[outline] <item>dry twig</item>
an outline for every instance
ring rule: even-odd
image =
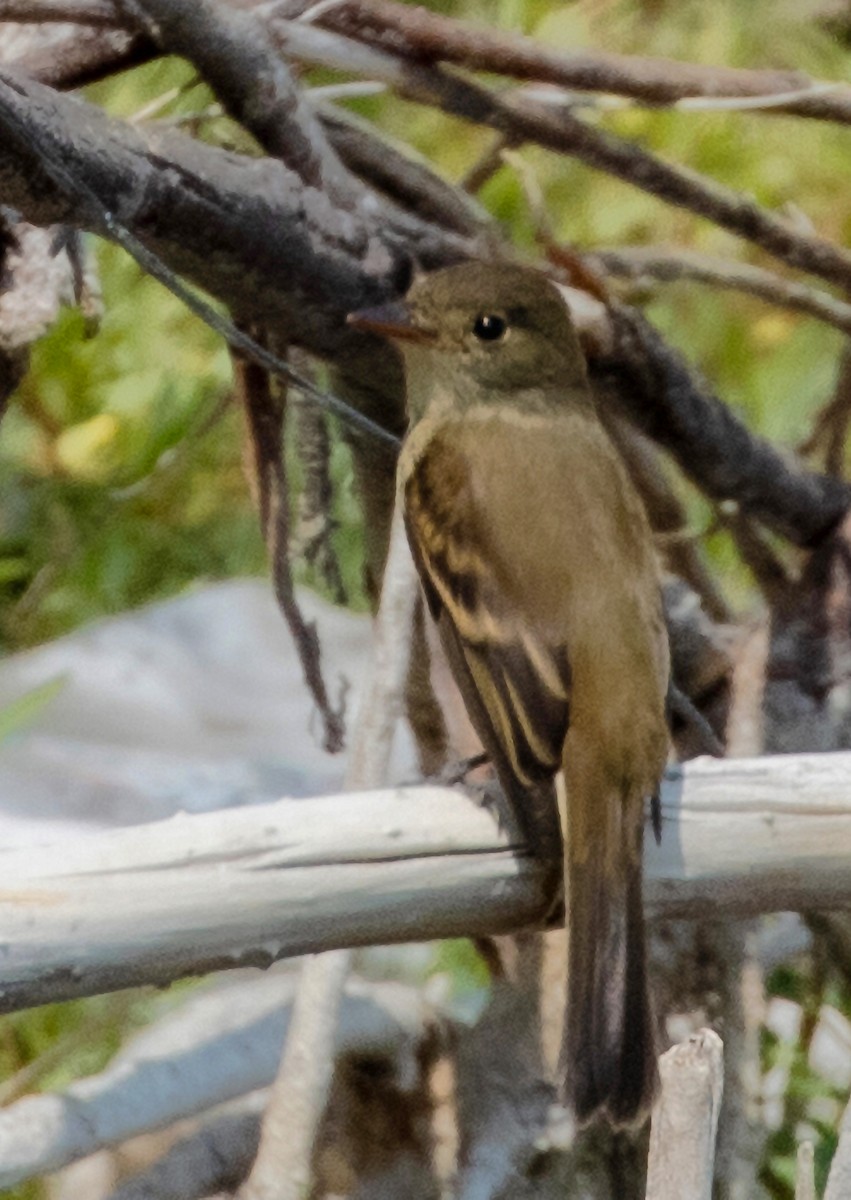
[[[851,350],[846,346],[840,360],[837,380],[834,393],[830,400],[817,414],[810,435],[798,448],[799,454],[808,455],[823,449],[825,469],[827,473],[837,476],[843,475],[845,450],[851,417]]]
[[[798,1146],[796,1168],[795,1200],[817,1200],[814,1170],[814,1149],[812,1141],[805,1141]]]
[[[421,7],[413,8],[387,0],[345,0],[317,16],[320,23],[382,47],[402,51],[417,61],[450,62],[477,70],[558,85],[568,89],[605,92],[632,97],[652,105],[674,104],[681,99],[697,97],[765,100],[773,96],[782,98],[782,105],[763,109],[847,123],[851,122],[851,88],[841,84],[824,85],[800,72],[734,69],[656,58],[600,52],[558,53],[531,38],[457,21]],[[301,0],[284,0],[277,7],[293,13],[303,7]]]
[[[293,550],[318,571],[336,604],[344,605],[347,599],[340,566],[333,541],[336,523],[333,513],[333,487],[330,475],[330,438],[326,417],[319,409],[293,395],[293,431],[296,448],[303,473],[303,482],[298,498],[297,524],[293,541]]]
[[[642,283],[647,280],[670,283],[691,280],[722,288],[734,289],[757,297],[771,304],[807,314],[835,327],[847,334],[851,334],[851,305],[825,292],[749,264],[715,259],[692,251],[651,246],[597,249],[585,257],[608,273]]]
[[[296,599],[289,559],[289,502],[283,444],[283,425],[285,414],[285,392],[282,384],[273,386],[268,374],[255,364],[235,359],[235,376],[238,394],[245,411],[253,459],[254,476],[257,483],[260,521],[270,560],[275,594],[293,637],[306,682],[323,722],[325,748],[332,753],[342,750],[344,740],[344,713],[342,702],[335,708],[330,701],[321,670],[320,646],[315,626],[304,619]]]
[[[303,23],[278,19],[273,9],[268,29],[284,53],[357,71],[381,79],[404,96],[468,120],[491,127],[514,144],[529,141],[575,157],[587,165],[614,175],[669,203],[681,206],[756,244],[791,265],[851,290],[851,255],[827,240],[798,231],[793,225],[750,200],[691,171],[670,164],[631,143],[586,124],[567,111],[559,111],[531,101],[519,93],[505,98],[472,81],[411,59],[398,51],[372,47],[369,58],[360,65],[350,47],[367,34],[373,5],[357,7],[357,0],[349,0],[349,6],[333,6],[321,15],[322,22],[332,27],[345,7],[354,6],[358,20],[348,19],[345,38]],[[53,82],[69,87],[81,81],[64,73],[59,79],[46,63],[42,67]],[[145,44],[127,47],[124,54],[150,54]],[[99,69],[114,69],[116,62],[101,59]],[[825,104],[830,98],[819,94],[810,104]],[[35,71],[42,64],[30,62],[28,68]],[[340,44],[328,41],[336,35]],[[89,63],[89,78],[95,68]]]
[[[284,0],[271,7],[266,0],[256,0],[255,6],[314,21],[329,28],[338,28],[380,46],[405,51],[411,58],[448,62],[513,78],[548,83],[569,90],[599,92],[628,97],[654,107],[668,105],[699,111],[701,100],[716,106],[726,104],[843,123],[851,123],[851,97],[846,84],[813,80],[801,72],[739,69],[660,58],[599,52],[558,53],[534,39],[480,25],[470,25],[421,8],[414,9],[382,0],[335,2],[324,7],[299,0]],[[20,21],[56,21],[108,26],[122,23],[111,0],[0,0],[0,19]]]
[[[344,985],[350,969],[351,951],[344,949],[308,959],[303,969],[284,1055],[264,1119],[259,1151],[250,1176],[239,1192],[240,1200],[299,1200],[309,1185],[316,1135],[327,1101],[333,1069],[333,1043]],[[384,782],[397,721],[401,711],[417,582],[399,512],[394,523],[375,632],[373,673],[358,715],[346,775],[347,787],[354,790],[380,786]]]
[[[711,1030],[705,1029],[665,1053],[660,1060],[662,1091],[652,1117],[646,1198],[650,1200],[710,1200],[712,1194],[715,1142],[723,1085],[723,1050],[721,1039]]]

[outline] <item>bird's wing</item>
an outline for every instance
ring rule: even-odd
[[[496,767],[505,790],[519,792],[550,782],[559,768],[568,725],[569,667],[564,644],[549,645],[523,621],[523,616],[506,595],[490,554],[487,518],[475,501],[471,480],[476,467],[467,454],[446,437],[420,457],[403,485],[407,532],[432,614],[436,621],[472,721]]]

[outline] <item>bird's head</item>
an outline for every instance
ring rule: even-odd
[[[420,277],[411,288],[405,300],[352,314],[348,320],[354,327],[390,338],[402,351],[406,364],[409,406],[415,419],[433,398],[450,394],[457,405],[507,402],[528,405],[531,391],[539,394],[541,403],[553,402],[578,387],[587,394],[585,359],[563,298],[553,282],[534,269],[508,264],[465,263]]]

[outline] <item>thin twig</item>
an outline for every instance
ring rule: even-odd
[[[459,189],[468,194],[474,195],[481,190],[484,186],[504,165],[503,151],[510,147],[510,142],[503,135],[496,135],[487,149],[465,172],[458,182]]]
[[[782,92],[748,96],[687,96],[664,105],[678,112],[757,112],[780,108],[786,113],[800,100],[808,104],[819,97],[846,93],[847,85],[843,82],[814,82],[807,86]],[[532,84],[524,87],[524,94],[543,103],[588,109],[600,112],[657,109],[662,106],[656,102],[606,93],[594,95],[587,92],[573,91],[549,84],[538,85]],[[844,124],[844,107],[835,118]]]
[[[830,400],[816,415],[810,435],[798,446],[798,453],[805,455],[813,454],[823,446],[825,470],[831,475],[841,476],[843,472],[846,445],[851,417],[851,350],[846,345],[841,356],[835,391]]]
[[[252,1172],[239,1194],[241,1200],[299,1200],[307,1190],[316,1135],[327,1100],[333,1069],[333,1043],[343,988],[350,969],[351,950],[343,949],[306,960],[295,1003],[292,1024],[279,1073],[264,1120],[259,1152]],[[380,604],[375,627],[372,677],[361,702],[346,774],[346,786],[352,790],[381,786],[386,776],[397,721],[402,709],[417,581],[399,510],[394,516]]]
[[[764,111],[778,111],[846,123],[851,122],[851,87],[812,80],[802,72],[737,69],[696,64],[674,60],[600,52],[560,53],[533,39],[479,24],[468,24],[431,11],[386,0],[344,0],[318,18],[322,24],[420,61],[448,62],[481,71],[560,85],[566,88],[628,96],[659,106],[691,98],[732,99],[782,97],[782,105]],[[278,7],[287,9],[287,0]]]
[[[596,250],[585,257],[607,273],[643,283],[649,279],[667,283],[692,280],[748,293],[774,305],[805,313],[833,326],[851,335],[851,305],[825,292],[816,290],[794,280],[785,279],[767,270],[742,263],[715,259],[691,251],[658,247],[625,247]]]
[[[344,743],[344,714],[342,702],[335,707],[331,704],[321,670],[320,646],[315,626],[304,619],[295,595],[289,560],[289,501],[283,447],[283,426],[285,407],[283,384],[277,394],[272,387],[268,374],[256,364],[235,360],[235,376],[238,394],[246,415],[258,492],[260,521],[270,560],[276,598],[292,634],[306,682],[323,721],[325,747],[331,754],[341,750]]]
[[[344,110],[323,103],[318,106],[318,116],[334,149],[347,167],[372,187],[377,188],[408,211],[466,237],[474,236],[493,223],[489,214],[472,199],[465,196],[435,173],[425,161],[415,158],[409,148],[379,135],[373,125]],[[318,88],[307,93],[312,102]]]
[[[739,69],[651,57],[600,52],[558,53],[531,38],[481,25],[473,26],[427,10],[372,0],[367,5],[356,0],[325,0],[306,9],[291,0],[272,6],[264,0],[256,0],[256,6],[299,17],[299,21],[318,23],[399,51],[402,46],[411,57],[454,63],[474,69],[584,91],[628,97],[651,106],[670,105],[683,111],[729,108],[776,112],[844,123],[851,122],[851,89],[841,81],[817,81],[797,71]],[[121,20],[110,0],[0,0],[0,20],[77,22],[91,25],[120,26]]]
[[[333,1049],[343,991],[350,969],[352,952],[346,948],[307,958],[301,973],[280,1069],[272,1088],[263,1120],[257,1155],[248,1177],[237,1192],[238,1200],[301,1200],[309,1191],[314,1143],[330,1090],[334,1067]]]
[[[533,142],[558,153],[577,158],[588,166],[611,174],[670,204],[682,207],[757,245],[788,264],[851,290],[851,253],[825,239],[801,231],[752,200],[689,169],[672,164],[632,143],[584,122],[568,111],[558,111],[528,100],[521,91],[505,95],[437,66],[426,66],[381,49],[374,49],[367,74],[380,78],[401,95],[422,104],[437,108],[465,120],[491,128],[514,144]],[[321,46],[314,36],[325,31],[272,18],[269,28],[284,52],[328,62],[329,53],[338,64],[345,51],[330,41],[327,33]],[[355,0],[328,11],[327,22],[333,23],[355,3],[364,26],[342,22],[351,39],[367,36],[370,10]]]
[[[783,605],[788,598],[793,579],[792,575],[763,530],[734,504],[721,504],[716,509],[719,524],[730,533],[740,557],[749,570],[770,607],[775,608]]]
[[[337,604],[346,604],[346,594],[340,566],[333,541],[336,522],[333,512],[334,495],[330,472],[330,435],[324,415],[315,407],[295,396],[293,406],[293,428],[295,444],[303,473],[303,480],[298,499],[297,525],[293,542],[293,551],[316,569]],[[302,373],[309,368],[301,364]]]

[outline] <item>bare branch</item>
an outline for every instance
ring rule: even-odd
[[[722,503],[716,511],[719,525],[730,533],[742,562],[750,571],[754,580],[771,608],[780,608],[788,598],[793,581],[789,571],[765,532],[735,504],[730,506]],[[725,511],[728,507],[732,508],[731,512]]]
[[[96,108],[58,94],[6,69],[0,73],[1,125],[7,130],[0,146],[0,170],[4,199],[41,223],[64,221],[85,227],[94,221],[80,197],[63,195],[39,165],[43,149],[58,157],[118,218],[175,269],[229,302],[242,316],[285,323],[291,339],[322,354],[340,356],[357,341],[344,324],[344,312],[391,295],[399,271],[414,253],[425,266],[459,257],[473,246],[375,199],[354,218],[344,218],[329,204],[306,203],[304,184],[278,161],[235,156],[171,131],[148,132],[108,118]]]
[[[360,177],[412,213],[465,237],[474,237],[493,224],[489,214],[473,200],[435,174],[429,166],[413,157],[410,149],[378,136],[372,125],[339,108],[323,103],[318,107],[318,115],[334,148],[348,167]]]
[[[10,21],[24,23],[39,23],[46,22],[73,23],[109,27],[122,26],[123,20],[111,0],[0,0],[0,21]]]
[[[308,1191],[316,1134],[328,1099],[334,1066],[332,1052],[344,987],[351,968],[351,951],[341,949],[308,957],[301,972],[291,1025],[284,1047],[284,1053],[264,1118],[258,1152],[250,1173],[239,1192],[239,1200],[297,1200]]]
[[[196,992],[178,1008],[137,1034],[101,1073],[71,1083],[64,1091],[24,1097],[0,1111],[0,1189],[53,1170],[107,1147],[198,1114],[270,1085],[292,1017],[293,973],[289,971]],[[346,990],[334,1053],[404,1053],[420,1042],[431,1024],[432,1012],[415,989],[396,983],[368,983],[354,978]]]
[[[346,778],[346,787],[356,792],[380,786],[386,778],[394,734],[403,708],[404,688],[408,665],[414,606],[419,587],[404,529],[401,513],[398,508],[394,513],[379,609],[375,623],[372,674],[359,711]]]
[[[559,153],[573,156],[589,166],[615,176],[671,204],[683,207],[750,241],[794,267],[804,270],[851,290],[851,253],[822,238],[801,232],[789,222],[764,209],[749,198],[725,188],[691,170],[668,163],[640,147],[581,121],[569,111],[533,102],[520,93],[504,97],[474,81],[433,66],[425,66],[384,53],[370,62],[369,74],[382,79],[403,97],[440,109],[462,119],[490,127],[513,144],[533,142]],[[271,18],[270,29],[284,52],[324,57],[329,50],[309,47],[318,30]],[[327,20],[332,21],[336,8],[328,11]]]
[[[708,1029],[704,1029],[662,1055],[660,1061],[662,1092],[652,1117],[646,1200],[711,1200],[714,1169],[715,1142],[723,1087],[723,1048],[719,1035]]]
[[[491,127],[513,144],[529,141],[575,157],[587,165],[614,175],[664,201],[687,209],[756,244],[792,266],[804,270],[851,290],[851,254],[825,239],[800,232],[791,223],[767,211],[747,197],[724,188],[690,170],[670,164],[627,141],[584,123],[570,112],[530,101],[520,93],[504,98],[485,87],[434,66],[424,66],[399,54],[375,49],[363,70],[369,76],[382,79],[405,97],[441,109],[463,119]],[[309,25],[275,19],[273,9],[269,30],[283,51],[313,61],[329,61],[329,54],[339,66],[342,48],[326,40],[333,35]],[[350,51],[347,69],[359,70],[356,57]],[[325,21],[333,22],[338,5],[323,14]],[[819,94],[810,104],[825,104],[826,98]],[[352,41],[357,36],[358,22],[350,29]],[[371,6],[358,16],[368,18]]]
[[[313,109],[292,79],[289,70],[269,41],[265,28],[252,14],[212,0],[137,0],[142,9],[153,21],[162,50],[188,58],[213,90],[225,109],[251,133],[268,153],[283,160],[310,187],[325,192],[333,203],[349,206],[362,188],[343,166],[327,139]]]
[[[617,395],[628,416],[642,431],[672,454],[683,471],[707,496],[719,502],[734,501],[740,509],[798,545],[814,545],[838,524],[851,504],[851,489],[842,480],[809,472],[790,455],[782,453],[765,440],[753,435],[692,371],[637,311],[613,303],[609,308],[614,334],[614,348],[589,361],[592,376]]]
[[[6,952],[0,959],[0,1007],[3,1011],[145,983],[161,984],[185,974],[267,963],[294,954],[346,946],[507,932],[534,924],[547,912],[549,873],[531,859],[515,856],[489,816],[456,789],[418,787],[295,801],[192,816],[84,837],[70,844],[3,853],[2,914]],[[849,754],[810,754],[731,760],[696,760],[670,772],[661,792],[665,826],[661,846],[646,838],[646,901],[652,914],[699,916],[722,905],[729,916],[783,910],[834,909],[851,905]]]
[[[678,282],[682,280],[694,280],[722,288],[730,288],[753,295],[772,304],[805,313],[833,326],[847,334],[851,334],[851,305],[825,292],[818,291],[796,281],[785,279],[769,271],[743,263],[715,259],[690,251],[657,247],[625,247],[596,250],[587,257],[606,272],[640,282],[650,279],[662,282]]]
[[[75,88],[107,77],[117,70],[121,70],[149,61],[157,49],[148,38],[119,29],[79,26],[62,36],[61,27],[52,29],[48,25],[28,26],[39,35],[25,48],[19,48],[10,56],[5,56],[4,61],[21,69],[34,79],[60,87]]]
[[[513,139],[533,142],[556,152],[570,155],[589,166],[623,180],[663,201],[688,210],[753,243],[793,267],[810,273],[851,290],[851,254],[823,238],[798,231],[790,222],[766,210],[747,197],[722,186],[685,167],[673,165],[634,144],[585,123],[567,111],[551,111],[516,96],[501,101],[482,88],[453,80],[451,86],[441,86],[440,106],[462,117],[469,107],[478,123],[486,124]]]
[[[819,82],[798,71],[752,70],[697,64],[661,58],[600,52],[558,54],[534,39],[480,25],[467,24],[427,10],[392,3],[352,0],[332,4],[311,18],[319,24],[419,60],[456,63],[465,67],[587,92],[600,92],[629,97],[651,106],[672,105],[684,110],[699,109],[700,101],[746,105],[750,100],[758,109],[844,123],[851,123],[851,89],[841,82]],[[19,21],[74,21],[95,25],[120,25],[122,20],[109,0],[0,0],[0,19]],[[289,16],[302,16],[307,6],[300,0],[289,0],[273,5],[261,0],[248,6]]]
[[[421,7],[412,7],[385,0],[344,0],[316,17],[321,24],[420,61],[450,62],[477,70],[559,85],[565,88],[629,96],[652,105],[667,105],[689,97],[765,98],[779,95],[784,98],[780,112],[851,123],[851,88],[844,84],[824,85],[797,71],[739,70],[721,66],[707,66],[674,60],[599,52],[557,53],[531,38],[457,21]],[[277,7],[285,12],[301,6],[286,0]]]

